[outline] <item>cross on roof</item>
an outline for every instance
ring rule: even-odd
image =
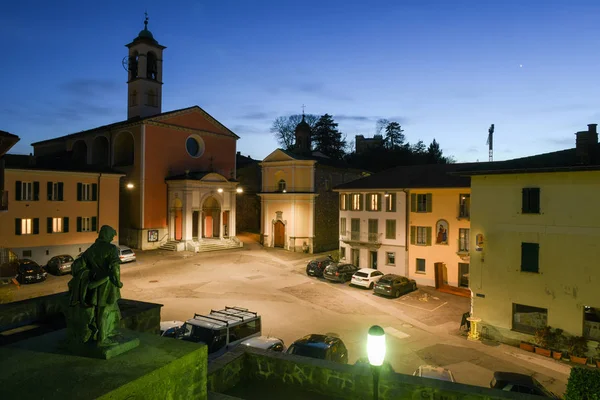
[[[305,109],[305,105],[304,104],[302,106],[303,114],[304,116]]]

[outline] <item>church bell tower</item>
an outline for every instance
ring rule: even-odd
[[[144,28],[132,42],[126,45],[129,50],[129,55],[123,59],[123,66],[128,70],[127,113],[128,119],[143,118],[159,114],[162,112],[162,79],[163,75],[162,60],[163,51],[166,47],[159,44],[148,29],[148,17],[146,13],[144,24]]]

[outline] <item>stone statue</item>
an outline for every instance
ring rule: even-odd
[[[117,302],[120,298],[120,289],[123,285],[120,279],[120,262],[118,248],[112,242],[117,233],[111,226],[103,225],[100,230],[98,237],[93,245],[88,248],[72,265],[72,278],[68,284],[69,292],[69,301],[66,313],[67,325],[67,344],[74,349],[79,349],[93,347],[109,347],[120,343],[118,330],[121,317]]]

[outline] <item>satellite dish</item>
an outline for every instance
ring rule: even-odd
[[[125,56],[122,61],[122,65],[125,70],[128,71],[129,71],[129,56]]]

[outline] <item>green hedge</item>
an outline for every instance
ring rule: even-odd
[[[574,367],[571,371],[568,381],[567,388],[565,395],[565,400],[600,400],[600,370]]]

